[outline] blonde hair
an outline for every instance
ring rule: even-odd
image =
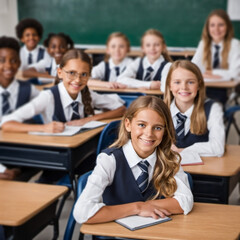
[[[109,42],[114,38],[122,38],[125,42],[127,46],[127,52],[130,52],[130,42],[126,35],[120,32],[115,32],[111,33],[108,37],[106,42],[106,46],[108,46]],[[105,54],[104,61],[107,62],[109,60],[110,56],[109,54]]]
[[[144,38],[145,36],[149,35],[153,35],[160,38],[162,42],[165,47],[163,51],[162,50],[162,54],[165,59],[166,60],[170,62],[172,62],[172,60],[169,54],[168,53],[166,45],[164,38],[164,37],[160,31],[156,29],[150,29],[148,30],[142,35],[141,40],[141,46],[143,46]]]
[[[198,81],[198,85],[199,89],[197,94],[194,100],[194,106],[193,111],[191,117],[191,122],[190,129],[191,133],[199,135],[202,134],[206,133],[207,129],[207,122],[204,108],[205,98],[206,98],[205,87],[203,77],[199,68],[193,63],[187,60],[176,60],[171,66],[166,80],[166,84],[164,97],[164,101],[170,109],[170,107],[171,103],[174,98],[174,97],[170,89],[171,80],[173,71],[179,68],[182,68],[187,70],[193,73],[196,77]]]
[[[181,159],[180,155],[172,150],[171,149],[172,144],[175,142],[175,134],[174,127],[172,121],[170,112],[168,108],[164,102],[160,98],[153,96],[141,96],[136,100],[132,102],[132,103],[125,113],[122,119],[119,132],[118,139],[110,147],[121,147],[126,144],[131,137],[130,133],[126,130],[125,125],[125,120],[127,119],[131,122],[134,117],[141,111],[147,108],[153,110],[158,113],[161,118],[163,119],[165,124],[164,135],[161,142],[156,149],[157,155],[157,159],[153,175],[153,183],[157,193],[153,197],[154,200],[162,195],[166,197],[172,197],[177,188],[177,185],[174,176],[179,169]]]
[[[223,41],[225,43],[223,44],[222,59],[221,68],[226,69],[228,68],[228,56],[230,49],[231,45],[231,41],[234,36],[234,32],[233,27],[228,15],[227,14],[223,9],[216,9],[218,10],[213,10],[208,16],[204,25],[202,33],[202,38],[204,45],[203,55],[203,59],[202,60],[205,65],[207,70],[211,70],[212,68],[212,60],[211,47],[212,39],[209,32],[209,26],[210,18],[213,16],[217,16],[224,20],[225,23],[227,28],[226,34]]]

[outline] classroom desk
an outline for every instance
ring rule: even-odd
[[[99,136],[104,126],[99,128],[93,129],[70,137],[56,136],[46,136],[30,135],[27,133],[16,133],[0,131],[0,162],[4,164],[33,167],[43,169],[51,169],[64,171],[68,172],[74,188],[75,188],[74,175],[74,169],[78,166],[89,156],[96,151]],[[104,120],[104,122],[110,122],[117,119],[112,119],[110,120]]]
[[[113,89],[102,87],[98,87],[92,86],[88,88],[92,89],[91,90],[102,93],[120,93],[118,94],[125,93],[132,93],[130,94],[139,93],[143,93],[149,95],[159,95],[157,96],[163,95],[163,91],[162,93],[161,90],[157,90],[143,89],[134,88],[118,89]]]
[[[183,166],[184,171],[189,172],[193,179],[193,190],[194,200],[200,202],[222,203],[227,204],[229,196],[236,185],[240,178],[240,145],[226,145],[226,151],[223,157],[201,157],[204,164],[202,165]]]
[[[149,227],[134,231],[131,231],[114,222],[98,224],[83,224],[80,229],[81,233],[102,236],[113,236],[117,237],[138,239],[159,240],[193,240],[191,239],[200,240],[235,240],[239,239],[240,227],[240,206],[221,205],[215,204],[195,203],[192,212],[185,216],[183,215],[175,215],[171,216],[172,220],[164,223]]]
[[[230,88],[235,88],[237,85],[238,84],[240,83],[240,80],[232,80],[230,81],[213,81],[205,82],[205,86],[208,87],[223,88],[232,89]]]
[[[17,240],[30,240],[40,232],[44,228],[50,223],[51,223],[53,220],[58,228],[58,219],[56,219],[56,209],[58,198],[65,194],[69,190],[64,186],[58,186],[42,184],[31,183],[10,181],[0,180],[0,225],[3,225],[9,227],[8,229],[14,236],[10,239]],[[55,234],[55,240],[57,237]]]

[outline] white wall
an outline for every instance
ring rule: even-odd
[[[18,21],[17,2],[17,0],[0,0],[0,36],[5,35],[9,36],[16,37],[15,31],[15,27]]]

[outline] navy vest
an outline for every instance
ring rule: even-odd
[[[161,74],[164,67],[168,62],[167,61],[163,61],[160,66],[156,74],[153,78],[152,80],[155,81],[160,81],[161,79],[161,75],[163,74]],[[141,80],[143,80],[143,75],[144,71],[143,66],[143,57],[140,61],[139,67],[137,72],[136,79]]]
[[[18,81],[19,83],[19,92],[17,100],[16,108],[18,108],[26,103],[30,101],[31,91],[31,84],[28,82]]]
[[[176,137],[176,146],[179,148],[185,148],[190,146],[194,144],[194,143],[201,142],[207,142],[209,139],[209,131],[207,130],[205,134],[199,135],[193,134],[189,131],[183,138],[179,139],[177,135],[175,135]],[[208,121],[210,111],[213,103],[215,102],[211,100],[207,100],[204,105],[204,107],[206,118]]]
[[[39,62],[42,58],[43,60],[44,56],[45,50],[43,48],[39,48],[37,59],[37,62]]]
[[[109,81],[110,75],[111,70],[110,70],[109,66],[109,62],[105,62],[105,68],[104,79],[100,79],[104,81]],[[125,66],[121,72],[122,73],[126,68]]]
[[[53,60],[52,58],[50,67],[46,67],[45,69],[49,74],[50,76],[51,74],[52,66]]]
[[[153,186],[151,181],[146,191],[142,195],[135,179],[124,154],[122,148],[110,148],[102,151],[108,155],[113,154],[116,160],[116,170],[112,184],[106,188],[103,194],[103,202],[107,205],[113,205],[129,203],[139,201],[145,201],[147,200],[156,193]]]

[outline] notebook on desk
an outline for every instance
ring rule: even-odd
[[[121,225],[132,231],[147,227],[161,223],[172,220],[168,217],[155,219],[150,217],[145,217],[139,216],[135,215],[137,216],[130,216],[123,218],[115,220],[115,222],[116,222]]]
[[[88,122],[82,126],[70,126],[66,125],[64,131],[59,133],[55,133],[37,132],[28,132],[28,134],[36,135],[51,136],[72,136],[78,133],[90,130],[96,128],[106,125],[106,123],[98,121],[92,121]]]

